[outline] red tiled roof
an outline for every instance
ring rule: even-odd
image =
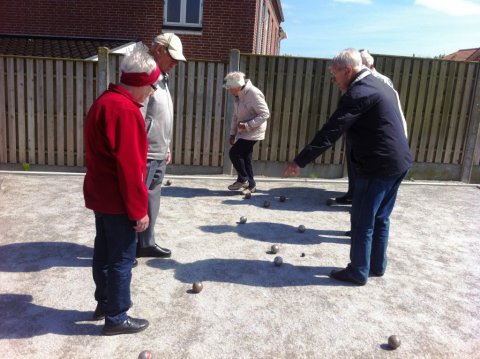
[[[461,61],[480,61],[480,48],[473,48],[469,49],[462,49],[454,53],[445,56],[443,59]]]
[[[52,57],[61,58],[84,59],[97,55],[98,47],[106,47],[112,50],[132,42],[136,42],[136,40],[120,39],[97,39],[75,38],[43,37],[33,36],[0,35],[0,54],[9,55],[29,56]]]

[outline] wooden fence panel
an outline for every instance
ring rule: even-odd
[[[456,79],[456,83],[455,87],[452,92],[454,92],[452,102],[451,117],[449,123],[448,135],[446,139],[444,155],[441,161],[444,163],[451,163],[455,164],[454,159],[454,153],[455,139],[459,129],[460,117],[460,109],[461,99],[464,94],[465,85],[466,63],[458,63],[458,71]]]
[[[6,111],[5,82],[5,59],[2,57],[0,57],[0,163],[4,163],[8,162],[8,158],[7,153],[8,149],[7,136],[8,129],[7,124]]]
[[[197,79],[195,89],[195,119],[193,135],[193,165],[200,165],[202,161],[201,159],[202,151],[202,144],[203,136],[202,132],[203,126],[204,91],[205,63],[203,62],[197,62],[197,68],[196,77]]]
[[[46,142],[45,119],[45,88],[44,65],[44,59],[36,59],[36,113],[37,135],[37,163],[43,165],[46,163]]]
[[[63,95],[65,87],[64,86],[64,62],[60,60],[55,60],[55,75],[56,85],[55,89],[56,115],[56,137],[55,135],[56,143],[56,164],[61,166],[66,164],[65,163],[65,103]]]
[[[304,83],[302,93],[303,93],[301,106],[300,125],[298,136],[298,143],[296,148],[292,148],[289,155],[291,161],[303,148],[307,143],[307,136],[311,135],[307,133],[309,120],[311,119],[310,112],[309,110],[312,103],[312,96],[318,97],[312,93],[312,82],[314,74],[314,60],[307,60],[305,68],[305,76]]]
[[[430,118],[430,121],[424,121],[424,125],[422,134],[426,141],[425,145],[422,149],[425,156],[424,161],[429,163],[433,162],[434,153],[436,152],[438,130],[440,126],[442,105],[445,100],[445,84],[447,68],[447,62],[434,61],[438,64],[440,69],[436,84],[437,88],[436,93],[433,99],[433,113]],[[428,136],[424,135],[429,132]],[[434,76],[435,74],[430,75]]]
[[[185,90],[185,83],[187,79],[185,71],[186,67],[184,63],[179,63],[176,69],[177,76],[176,91],[172,92],[176,94],[175,99],[176,106],[174,106],[175,110],[174,117],[175,117],[174,126],[175,137],[174,138],[174,163],[179,164],[184,164],[183,143],[183,137],[185,130],[185,119],[188,117],[184,115],[185,109],[185,98],[188,97]]]
[[[25,58],[17,58],[16,63],[16,89],[17,94],[16,98],[17,102],[17,109],[18,113],[17,118],[18,144],[18,158],[21,163],[27,162],[26,139],[27,136],[26,129],[25,113],[26,115],[25,106]]]
[[[16,116],[15,95],[16,90],[15,81],[15,59],[10,57],[11,58],[7,58],[7,85],[8,117],[8,142],[9,146],[8,155],[8,159],[10,163],[17,163],[17,135],[16,126],[17,120]]]
[[[84,66],[85,64],[81,62],[77,62],[75,65],[75,114],[76,112],[75,121],[75,160],[76,166],[84,166],[84,143],[83,139],[84,117],[84,88],[85,90],[84,81]]]
[[[301,126],[301,115],[300,111],[302,99],[308,97],[307,93],[302,91],[302,83],[304,80],[304,67],[305,59],[298,59],[296,63],[294,81],[292,100],[293,104],[291,113],[287,114],[290,116],[285,120],[289,122],[290,132],[285,144],[287,152],[285,161],[291,161],[298,152],[298,137]]]
[[[191,62],[187,64],[187,91],[186,114],[186,118],[191,120],[185,123],[185,127],[183,147],[184,151],[184,157],[183,157],[185,165],[193,165],[192,156],[192,146],[194,129],[193,128],[194,124],[193,120],[194,116],[194,110],[195,88],[195,62]]]
[[[278,161],[288,161],[287,152],[289,140],[292,140],[290,130],[289,132],[290,127],[292,99],[294,84],[294,80],[295,58],[288,58],[286,64],[285,84],[284,89],[283,101],[282,107],[279,107],[281,115],[276,117],[281,121],[280,128],[280,132],[276,135],[280,137],[279,143],[278,156]]]
[[[74,128],[74,79],[73,62],[67,60],[65,70],[65,104],[65,114],[66,118],[65,122],[66,124],[65,128],[66,146],[66,162],[67,166],[75,166],[75,159],[74,161],[75,154],[75,142],[74,138],[75,134]]]
[[[454,118],[451,117],[452,103],[454,93],[454,87],[456,76],[448,76],[445,80],[446,84],[445,91],[445,97],[441,107],[440,123],[436,135],[437,142],[435,148],[436,148],[435,155],[432,161],[436,163],[441,163],[447,149],[445,147],[446,139],[448,135],[449,125],[454,125]],[[457,71],[457,64],[459,63],[450,62],[448,66],[447,73],[456,75]]]
[[[205,106],[204,131],[204,139],[201,164],[204,166],[208,166],[211,162],[212,144],[212,138],[217,135],[212,131],[213,113],[214,98],[213,96],[215,83],[214,79],[215,75],[215,63],[208,63],[207,66],[206,82],[205,101],[206,101]]]
[[[266,58],[266,63],[265,67],[267,72],[266,75],[265,93],[264,93],[267,105],[269,106],[270,114],[269,122],[268,122],[264,140],[261,147],[261,160],[265,161],[270,160],[273,149],[272,143],[273,139],[276,135],[273,131],[275,120],[273,117],[274,105],[274,100],[275,94],[274,85],[276,77],[276,73],[275,69],[277,60],[273,57]]]
[[[474,90],[474,86],[475,64],[468,64],[467,75],[465,81],[465,87],[464,94],[460,108],[461,108],[459,119],[459,127],[456,138],[455,143],[453,154],[453,162],[459,164],[463,162],[464,151],[467,135],[466,137],[466,133],[468,128],[468,115],[469,107],[471,99],[467,94],[472,94]]]
[[[223,79],[226,74],[224,64],[220,63],[215,65],[216,71],[216,75],[214,105],[215,110],[214,113],[213,136],[212,143],[212,160],[211,165],[215,167],[220,167],[223,165],[224,147],[224,141],[226,140],[222,134],[224,133],[225,119],[223,115],[225,106],[225,98],[223,88]]]
[[[45,69],[46,67],[46,110],[47,116],[46,120],[47,134],[47,165],[55,165],[55,122],[54,99],[55,98],[53,81],[54,79],[53,70],[53,60],[46,60]]]
[[[35,93],[34,70],[34,63],[32,59],[26,59],[26,92],[27,114],[27,135],[26,139],[27,147],[27,161],[30,163],[36,163],[36,133],[35,110]]]

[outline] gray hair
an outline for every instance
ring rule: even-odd
[[[372,69],[374,65],[374,59],[368,51],[369,50],[361,50],[360,53],[363,65],[364,65],[369,68]]]
[[[224,87],[228,89],[231,88],[241,88],[244,84],[245,86],[245,74],[241,72],[235,71],[237,72],[231,72],[226,75],[224,79]]]
[[[149,74],[156,69],[157,65],[153,57],[149,53],[148,47],[147,47],[142,43],[137,43],[131,51],[127,52],[122,61],[120,65],[120,71],[128,73],[140,73],[144,72]]]
[[[359,71],[362,66],[362,59],[360,53],[356,49],[348,48],[343,50],[334,57],[331,64],[332,66],[336,66],[342,68],[349,66],[351,66],[354,70]]]

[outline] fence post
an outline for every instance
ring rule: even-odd
[[[233,96],[228,92],[227,96],[227,100],[225,114],[224,150],[223,163],[223,174],[232,175],[233,173],[233,168],[232,164],[228,155],[230,147],[229,139],[231,119],[233,114],[233,110],[234,100]],[[228,72],[239,71],[240,59],[240,50],[234,49],[230,51],[230,54]]]
[[[109,65],[109,49],[106,47],[98,47],[98,67],[97,90],[99,95],[104,92],[107,88],[110,80]]]
[[[480,63],[476,70],[476,77],[473,96],[472,107],[470,114],[469,125],[462,164],[461,181],[463,182],[470,183],[473,166],[475,165],[474,161],[475,155],[479,150],[480,144],[479,137],[480,139]]]

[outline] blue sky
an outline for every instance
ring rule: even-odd
[[[443,54],[450,54],[460,49],[480,47],[480,0],[281,0],[285,20],[281,25],[289,37],[281,42],[280,54],[287,55],[309,57],[331,58],[343,49],[348,47],[368,49],[371,53],[380,54],[425,57],[432,57]]]

